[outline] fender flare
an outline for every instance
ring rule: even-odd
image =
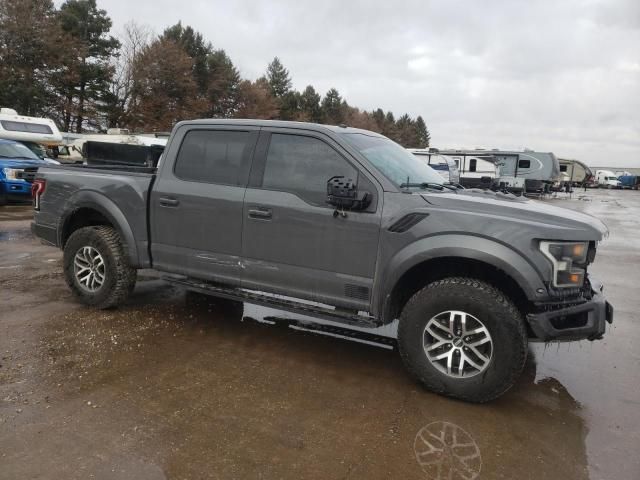
[[[58,227],[58,245],[63,249],[63,233],[72,215],[78,210],[84,208],[92,209],[102,214],[112,224],[126,244],[129,261],[132,266],[140,266],[140,261],[134,234],[125,216],[115,203],[103,194],[95,191],[84,190],[76,193],[67,200],[65,209],[61,215]]]
[[[444,234],[422,238],[408,245],[394,255],[387,264],[381,276],[380,294],[376,296],[376,311],[382,314],[384,322],[391,321],[386,318],[388,302],[395,287],[404,274],[415,266],[430,260],[447,257],[453,257],[478,261],[491,265],[501,270],[515,281],[529,300],[533,301],[542,299],[547,293],[547,287],[544,283],[542,273],[529,262],[522,254],[508,246],[491,239],[463,234]]]

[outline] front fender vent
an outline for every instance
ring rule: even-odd
[[[429,215],[428,213],[411,213],[406,215],[401,218],[388,228],[388,231],[395,233],[402,233],[407,231]]]
[[[350,284],[345,284],[345,296],[361,300],[369,300],[369,288],[365,286]]]

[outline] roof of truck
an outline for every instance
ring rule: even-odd
[[[274,120],[246,119],[230,119],[210,118],[208,119],[198,119],[179,122],[176,126],[188,124],[200,125],[204,124],[211,125],[231,125],[248,126],[271,127],[287,128],[320,131],[329,131],[337,133],[358,133],[376,136],[382,136],[375,132],[367,130],[350,127],[346,125],[331,125],[303,122],[292,121]]]

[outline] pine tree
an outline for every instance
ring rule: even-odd
[[[418,116],[415,122],[415,124],[417,143],[416,148],[428,148],[430,145],[430,139],[431,141],[430,133],[422,117]]]
[[[64,48],[60,41],[60,32],[55,21],[55,9],[51,0],[0,0],[0,105],[13,108],[23,115],[44,115],[48,113],[53,100],[48,87],[48,76],[61,66],[58,57],[59,48]]]
[[[193,74],[199,88],[200,93],[205,94],[208,88],[209,73],[208,68],[208,57],[213,51],[212,45],[205,41],[201,33],[197,32],[190,26],[183,27],[180,21],[171,27],[166,28],[160,38],[160,40],[171,40],[183,49],[188,56],[192,58],[193,62]]]
[[[299,120],[301,115],[301,94],[296,91],[290,90],[281,97],[279,99],[280,113],[279,118],[283,120]]]
[[[329,124],[338,125],[344,123],[344,111],[342,107],[342,99],[339,93],[335,88],[331,88],[327,93],[322,101],[322,106],[324,121]]]
[[[73,122],[77,133],[82,131],[88,116],[93,119],[93,126],[98,127],[97,117],[101,108],[100,103],[108,94],[114,70],[110,60],[116,54],[120,44],[118,40],[108,34],[112,24],[105,10],[97,9],[96,0],[68,0],[59,8],[58,19],[61,27],[71,41],[65,60],[67,69],[55,78],[55,87],[62,100],[61,111],[65,131],[69,130]]]
[[[224,50],[220,49],[215,51],[208,55],[207,62],[208,75],[207,102],[207,107],[206,116],[215,117],[229,117],[233,116],[237,107],[241,78],[239,73],[233,63]]]
[[[289,75],[289,71],[284,67],[277,56],[276,56],[271,63],[267,66],[266,78],[271,90],[272,95],[277,98],[281,97],[287,93],[291,88],[292,83]]]
[[[320,103],[321,97],[311,85],[308,85],[302,93],[300,100],[300,110],[301,112],[299,120],[308,121],[316,123],[322,123],[322,109]]]

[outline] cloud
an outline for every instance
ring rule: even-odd
[[[150,25],[157,33],[180,20],[202,32],[217,48],[224,48],[245,77],[255,78],[263,74],[268,62],[277,54],[292,74],[294,87],[300,89],[311,83],[322,93],[335,86],[351,104],[368,109],[380,107],[398,114],[422,115],[431,129],[434,146],[481,146],[489,148],[527,147],[581,159],[591,164],[640,165],[640,1],[634,0],[501,1],[435,0],[398,2],[368,1],[315,1],[287,0],[263,2],[244,0],[229,2],[154,0],[99,0],[99,5],[111,14],[115,32],[131,19]]]

